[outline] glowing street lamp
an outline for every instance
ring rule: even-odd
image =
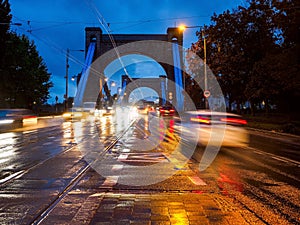
[[[207,99],[209,96],[210,95],[206,93],[209,93],[208,88],[207,81],[207,77],[206,60],[206,40],[203,29],[202,28],[204,27],[200,26],[189,26],[181,25],[177,28],[183,32],[185,29],[190,28],[201,28],[203,41],[204,47],[204,56],[203,60],[204,70],[204,88],[205,90],[203,91],[205,99],[205,109],[208,109],[208,103]]]
[[[179,28],[179,30],[183,31],[187,28],[186,27],[185,25],[181,25],[177,28]]]
[[[115,81],[111,81],[110,84],[111,87],[115,87],[116,85]]]

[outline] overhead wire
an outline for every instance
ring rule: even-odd
[[[125,74],[129,77],[128,73],[124,64],[122,60],[118,49],[115,41],[111,33],[111,32],[110,28],[108,24],[105,20],[104,18],[95,5],[91,1],[87,0],[86,1],[90,7],[96,14],[97,18],[99,22],[105,30],[109,36],[111,42],[113,46],[115,52],[116,52],[118,59],[121,64]]]
[[[61,54],[67,55],[67,49],[63,49],[54,42],[48,39],[42,38],[35,34],[30,31],[30,30],[23,28],[19,27],[21,28],[18,29],[23,30],[24,33],[30,33],[28,34],[36,39],[34,40],[37,40],[41,42],[52,49]],[[79,66],[83,68],[85,65],[85,63],[79,60],[73,55],[69,52],[68,55],[68,59],[73,62],[79,65]]]

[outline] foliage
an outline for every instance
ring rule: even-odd
[[[299,58],[298,53],[299,43],[299,25],[297,21],[297,12],[299,12],[299,8],[294,1],[286,0],[249,0],[247,7],[239,7],[231,12],[226,11],[219,15],[214,14],[211,19],[212,23],[210,26],[204,26],[201,31],[197,31],[198,41],[191,46],[191,50],[203,58],[203,49],[204,37],[206,41],[207,57],[207,63],[217,78],[225,96],[228,100],[230,111],[232,103],[236,103],[238,112],[240,110],[240,106],[246,102],[251,103],[253,112],[257,105],[264,101],[267,110],[270,104],[276,105],[281,109],[296,111],[293,100],[299,97]],[[196,74],[194,66],[190,68]],[[292,100],[286,104],[287,99]]]
[[[6,40],[2,43],[6,50],[1,54],[0,73],[0,107],[11,108],[33,108],[35,104],[37,106],[45,103],[49,97],[49,89],[53,85],[50,79],[50,75],[47,71],[47,68],[41,57],[36,49],[34,42],[30,41],[24,34],[20,36],[7,30],[6,33]],[[0,10],[3,13],[2,9],[6,7],[8,12],[10,11],[8,2],[4,0],[5,4],[2,2]],[[12,16],[6,15],[8,22]]]
[[[8,33],[11,20],[10,7],[8,0],[1,0],[0,3],[0,23],[1,21],[0,28],[0,47],[1,45],[0,52],[0,70],[1,68],[1,64],[3,61],[3,57],[5,50],[5,44],[8,38]]]

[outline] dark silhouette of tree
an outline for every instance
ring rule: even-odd
[[[3,60],[4,54],[6,50],[6,43],[8,39],[8,33],[12,16],[11,17],[10,10],[10,5],[8,2],[8,0],[1,0],[0,3],[0,23],[1,21],[0,28],[0,47],[1,45],[0,52],[0,73],[2,70]]]
[[[19,36],[14,33],[9,33],[9,41],[6,45],[6,51],[4,56],[3,69],[0,74],[1,84],[1,107],[12,107],[31,108],[35,105],[40,105],[45,103],[49,97],[49,90],[52,86],[52,82],[50,80],[50,75],[47,71],[46,66],[42,59],[39,55],[33,42],[30,41],[25,35]]]
[[[0,2],[0,18],[1,22],[0,27],[0,42],[1,46],[0,63],[0,107],[17,108],[33,108],[34,106],[38,106],[45,103],[49,97],[49,90],[53,85],[50,79],[50,75],[47,70],[47,68],[41,57],[37,51],[34,42],[29,40],[24,34],[20,36],[15,33],[9,31],[10,23],[11,22],[10,7],[8,0],[5,0]]]
[[[229,111],[231,108],[231,104],[235,102],[239,113],[241,104],[249,102],[254,110],[257,104],[264,102],[268,111],[270,104],[281,105],[285,108],[289,105],[296,105],[292,102],[299,97],[299,24],[297,18],[299,18],[299,5],[296,5],[296,1],[286,0],[279,1],[265,0],[249,0],[246,7],[238,7],[232,11],[226,11],[219,15],[214,14],[211,19],[211,25],[202,27],[204,28],[197,32],[198,37],[198,41],[191,46],[191,50],[203,58],[203,39],[204,35],[206,39],[207,59],[207,64],[215,75],[229,104]],[[295,110],[295,107],[289,107],[290,109]],[[196,73],[195,69],[192,65],[192,69]]]

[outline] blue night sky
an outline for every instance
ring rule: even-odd
[[[63,102],[63,96],[65,92],[66,52],[67,48],[74,50],[84,49],[85,43],[85,27],[94,26],[102,28],[95,13],[96,9],[110,25],[111,33],[120,34],[165,34],[168,27],[178,26],[182,24],[189,26],[202,26],[210,23],[210,18],[214,12],[218,14],[228,9],[231,10],[235,8],[239,5],[245,5],[246,0],[217,0],[213,1],[193,0],[189,1],[169,0],[149,0],[144,1],[132,0],[110,0],[108,1],[100,0],[27,0],[10,0],[11,8],[11,13],[13,16],[12,22],[22,23],[22,26],[13,26],[10,28],[20,34],[24,34],[34,41],[40,54],[43,58],[48,68],[48,72],[52,74],[52,80],[54,86],[50,91],[51,98],[47,101],[51,104],[55,103],[55,95],[59,98],[58,102]],[[81,72],[84,61],[84,53],[77,51],[71,51],[69,61],[69,77],[76,75]],[[197,41],[195,33],[198,29],[187,29],[184,34],[184,47],[188,48],[192,43]],[[76,88],[75,82],[69,80],[69,96],[74,96]]]

